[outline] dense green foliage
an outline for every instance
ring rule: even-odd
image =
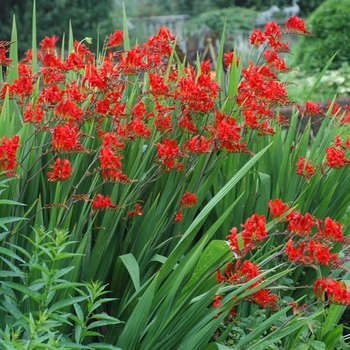
[[[139,13],[145,16],[148,15],[171,14],[186,13],[192,16],[196,16],[200,13],[217,9],[222,9],[234,6],[249,8],[258,11],[262,11],[267,9],[273,5],[276,5],[281,8],[291,6],[292,0],[181,0],[175,1],[165,0],[138,0]],[[299,0],[298,4],[299,4],[302,16],[306,17],[318,7],[325,0]],[[239,16],[235,16],[236,19],[239,19]]]
[[[255,19],[257,15],[257,12],[253,10],[241,7],[231,7],[233,8],[223,9],[212,11],[204,12],[190,20],[187,25],[188,30],[192,33],[196,31],[196,29],[200,29],[203,25],[207,26],[215,32],[221,32],[224,27],[226,22],[226,33],[233,33],[239,31],[250,32],[254,24]]]
[[[350,0],[326,0],[310,17],[308,24],[309,30],[317,36],[311,40],[305,37],[301,39],[296,54],[296,60],[302,64],[303,70],[312,71],[323,69],[327,61],[339,50],[329,69],[336,69],[341,67],[342,63],[349,61],[350,55],[350,46],[345,44],[349,40],[350,26],[346,9],[350,8]],[[307,46],[305,44],[307,40]]]
[[[99,31],[99,39],[103,41],[106,35],[110,33],[118,24],[117,10],[121,13],[121,9],[113,6],[114,0],[74,0],[70,1],[64,0],[55,0],[51,1],[43,0],[36,0],[37,16],[40,20],[37,24],[37,37],[41,39],[45,36],[55,35],[61,37],[63,34],[68,35],[69,27],[69,21],[71,21],[74,34],[76,39],[81,40],[88,36],[93,38],[93,45],[92,49],[95,49],[97,34]],[[1,5],[0,20],[1,24],[0,29],[0,40],[10,40],[13,17],[15,14],[18,30],[18,36],[19,54],[22,56],[26,49],[31,46],[33,0],[2,0]],[[116,12],[113,20],[112,15],[114,11]]]

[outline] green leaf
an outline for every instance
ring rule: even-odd
[[[140,273],[139,266],[133,254],[129,253],[124,255],[119,256],[119,258],[127,269],[133,282],[136,291],[140,290]]]
[[[112,320],[103,320],[92,322],[92,323],[88,325],[87,329],[90,329],[103,326],[116,324],[123,323],[125,322],[119,321],[118,319],[114,319]]]
[[[76,303],[80,303],[80,302],[85,300],[88,299],[88,296],[80,296],[78,297],[74,297],[67,299],[58,301],[49,308],[48,313],[52,313],[58,310],[61,310],[68,306],[70,306]]]
[[[101,343],[92,343],[87,346],[89,346],[94,349],[103,350],[124,350],[120,348],[109,344]]]
[[[3,217],[5,218],[0,218],[0,228],[1,226],[4,230],[8,230],[8,228],[4,225],[6,224],[14,222],[23,220],[23,218],[21,217]],[[29,219],[24,219],[27,220]]]
[[[230,347],[228,347],[224,345],[216,343],[209,343],[208,346],[207,344],[203,350],[227,350],[231,349],[232,350],[232,348]]]
[[[325,345],[327,350],[330,349],[335,349],[338,342],[343,333],[343,326],[344,325],[340,324],[330,331],[328,331],[322,339],[322,341]]]
[[[28,296],[36,302],[39,303],[40,301],[40,294],[37,292],[25,286],[14,282],[6,281],[1,281],[1,283],[5,285],[22,293],[24,299],[27,295]]]
[[[11,205],[18,205],[25,206],[27,205],[16,201],[5,199],[0,199],[0,204]]]
[[[158,276],[157,275],[145,292],[140,298],[133,311],[124,328],[122,333],[119,338],[117,345],[123,348],[130,350],[136,349],[139,339],[141,335],[153,312],[152,307],[152,303],[156,289],[157,280]]]

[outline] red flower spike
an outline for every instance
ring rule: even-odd
[[[67,159],[62,160],[59,158],[57,158],[54,165],[50,166],[55,171],[51,172],[48,172],[48,181],[64,181],[70,178],[72,174],[73,169],[70,165],[70,161]]]
[[[277,71],[282,72],[287,72],[291,70],[291,68],[288,68],[286,65],[285,61],[282,57],[282,56],[277,53],[276,51],[265,50],[263,54],[268,65],[273,68]]]
[[[336,242],[343,242],[345,238],[342,231],[343,227],[340,223],[333,220],[329,217],[326,217],[324,221],[317,219],[316,222],[318,229],[318,233],[315,235],[324,238],[322,239],[330,240]]]
[[[9,49],[5,49],[4,47],[0,47],[0,66],[10,67],[12,62],[12,60],[10,58],[6,57],[6,53],[9,52]]]
[[[216,307],[221,308],[222,306],[221,301],[222,297],[221,295],[218,295],[214,297],[214,303],[212,304],[213,308],[218,308]]]
[[[115,32],[108,37],[108,41],[106,45],[108,47],[106,48],[111,48],[118,47],[122,45],[124,41],[124,32],[121,30],[116,30]]]
[[[145,213],[141,210],[142,208],[142,206],[138,204],[135,204],[135,210],[133,211],[128,211],[127,214],[128,215],[133,218],[135,218],[135,217],[143,215]]]
[[[273,200],[275,201],[270,200],[268,204],[268,205],[270,209],[270,214],[272,217],[276,217],[279,218],[285,213],[289,210],[289,205],[285,203],[278,199]]]
[[[264,216],[260,216],[256,214],[253,214],[252,217],[246,220],[245,224],[241,225],[246,229],[241,233],[244,241],[244,246],[246,252],[257,247],[256,243],[257,241],[261,242],[267,237],[266,224],[266,220]]]
[[[326,279],[323,275],[320,279],[319,277],[314,284],[314,292],[318,299],[322,301],[326,301],[326,296],[328,301],[332,303],[350,306],[350,293],[345,282],[341,281],[341,282],[334,279],[330,277]]]
[[[113,203],[111,199],[108,195],[105,197],[101,194],[96,194],[96,196],[94,200],[92,201],[93,213],[98,212],[96,211],[109,210],[118,209],[122,208],[120,206]]]
[[[40,43],[42,51],[49,52],[55,51],[56,49],[56,45],[59,40],[59,37],[57,37],[54,35],[51,37],[49,37],[45,36],[45,37]]]
[[[165,133],[169,133],[173,131],[172,120],[170,115],[163,115],[159,113],[154,123],[156,123],[155,124],[157,131],[159,131]]]
[[[286,33],[296,34],[310,36],[314,36],[314,34],[313,34],[306,29],[305,22],[304,20],[294,15],[288,19],[285,26],[286,30]]]
[[[239,257],[241,256],[241,252],[239,246],[237,231],[237,229],[238,228],[234,227],[230,230],[231,234],[227,236],[229,242],[229,246],[232,252],[234,253]]]
[[[324,115],[325,113],[321,108],[321,104],[315,104],[315,103],[311,101],[307,101],[305,104],[305,109],[304,114],[307,116],[320,115],[320,114]]]
[[[195,205],[197,204],[197,197],[195,193],[191,194],[190,192],[186,191],[182,197],[180,201],[180,207],[183,208],[191,208]]]
[[[178,145],[176,140],[166,139],[168,138],[163,138],[163,144],[161,143],[154,144],[158,147],[158,161],[159,163],[164,165],[166,169],[166,170],[170,170],[175,166],[175,162],[174,159],[182,156],[182,153],[181,153]]]
[[[287,215],[286,220],[289,221],[289,225],[288,225],[287,229],[296,234],[302,236],[307,236],[312,233],[312,228],[316,223],[313,217],[308,213],[306,213],[304,217],[302,214],[297,211],[293,211]]]
[[[234,57],[236,56],[236,61],[235,63],[238,68],[240,61],[240,57],[236,55],[234,51],[230,51],[232,52],[224,53],[224,64],[228,67],[232,66]]]
[[[214,149],[215,145],[214,141],[211,139],[207,139],[203,136],[196,135],[185,142],[184,147],[184,151],[190,152],[191,153],[195,153],[199,154],[204,153],[210,153]]]
[[[183,219],[183,212],[181,208],[178,212],[176,212],[174,220],[176,222],[181,222]]]
[[[19,142],[19,136],[15,136],[11,139],[10,139],[6,136],[5,136],[0,139],[0,172],[5,172],[6,175],[10,177],[15,175],[15,170],[18,164],[16,159],[16,155],[17,149],[20,145]]]
[[[283,34],[282,28],[275,22],[271,21],[271,22],[266,23],[265,27],[264,36],[266,37],[270,37],[280,38]]]
[[[350,160],[345,159],[345,152],[333,146],[326,148],[326,153],[327,165],[333,168],[339,169],[349,164]]]
[[[316,165],[312,166],[307,159],[300,156],[298,162],[296,163],[297,167],[296,174],[303,176],[306,180],[308,183],[310,180],[310,178],[316,174],[315,171]]]
[[[150,93],[165,94],[169,94],[169,87],[164,81],[164,77],[158,74],[150,74],[149,77],[150,85],[151,89]]]
[[[258,47],[264,43],[265,43],[266,39],[266,37],[263,33],[263,32],[257,29],[253,29],[253,31],[251,35],[250,36],[250,44]]]

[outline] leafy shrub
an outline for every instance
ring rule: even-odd
[[[91,337],[101,337],[100,329],[105,326],[120,323],[120,321],[106,314],[101,307],[105,303],[114,299],[102,298],[107,292],[101,282],[73,283],[67,278],[75,266],[68,266],[62,269],[58,269],[58,262],[69,259],[80,254],[67,252],[67,248],[76,242],[69,241],[70,236],[66,230],[58,230],[50,231],[43,228],[36,228],[34,232],[34,240],[27,238],[29,244],[27,250],[22,247],[12,244],[8,245],[9,248],[2,248],[1,253],[0,273],[1,277],[0,314],[0,349],[35,349],[39,348],[54,349],[78,349],[82,348],[93,349],[104,348],[102,343],[96,344],[91,343]],[[80,344],[90,344],[86,348]],[[108,349],[117,349],[109,345]]]
[[[231,7],[229,8],[212,11],[203,12],[199,16],[194,18],[188,22],[186,26],[186,30],[191,36],[191,33],[195,33],[205,25],[209,27],[213,32],[221,32],[226,22],[226,33],[245,32],[250,32],[254,25],[255,20],[257,15],[257,12],[253,10],[240,7]]]
[[[350,24],[347,11],[350,7],[350,0],[327,0],[311,15],[308,22],[308,26],[310,30],[316,37],[311,40],[302,37],[296,51],[296,62],[300,62],[303,70],[309,71],[319,71],[323,69],[329,59],[338,51],[340,52],[335,56],[330,68],[334,70],[340,68],[342,63],[350,60],[350,46],[346,44],[349,40]]]
[[[350,93],[350,67],[347,62],[343,62],[338,70],[327,70],[323,75],[312,96],[314,100],[321,101],[333,99],[335,95],[338,97],[347,97]],[[318,79],[318,74],[310,74],[306,78],[302,71],[294,70],[283,76],[283,81],[292,81],[293,83],[288,86],[289,97],[293,100],[300,102],[304,100],[304,91],[310,91],[316,83]]]

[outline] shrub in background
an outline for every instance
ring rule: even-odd
[[[256,11],[242,7],[233,6],[228,8],[211,11],[203,12],[197,16],[192,19],[190,19],[186,25],[186,31],[190,34],[195,33],[199,30],[205,25],[209,27],[214,33],[217,32],[221,33],[226,24],[226,32],[229,33],[243,32],[248,33],[252,30],[257,15]]]
[[[308,72],[321,71],[329,60],[337,51],[338,53],[331,63],[330,69],[336,69],[341,67],[342,63],[350,61],[350,46],[345,44],[349,40],[350,26],[347,10],[350,6],[350,0],[327,0],[319,7],[314,11],[308,20],[308,25],[310,29],[315,35],[314,39],[306,43],[305,38],[301,38],[300,42],[296,50],[295,62],[300,63],[303,70]]]

